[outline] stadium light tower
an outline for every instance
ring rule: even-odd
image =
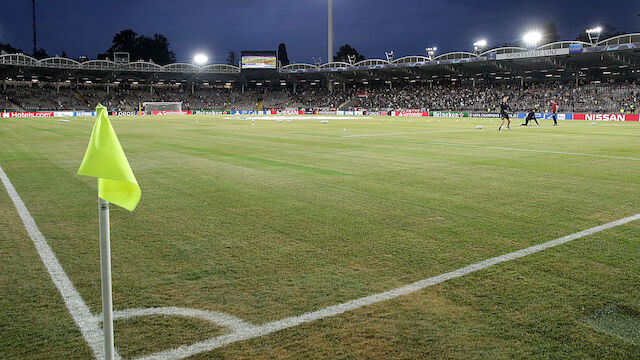
[[[392,62],[394,58],[394,51],[392,50],[389,52],[385,51],[385,54],[388,62]]]
[[[602,29],[599,25],[598,27],[587,29],[586,32],[587,33],[591,44],[594,45],[598,42],[599,37],[602,31]]]
[[[207,56],[203,54],[199,53],[201,54],[196,54],[193,59],[194,63],[198,65],[205,65],[208,61],[209,60]]]
[[[474,47],[474,51],[477,52],[481,50],[487,46],[487,41],[483,39],[481,40],[479,40],[473,43]]]
[[[328,54],[327,58],[329,63],[333,62],[333,49],[334,47],[333,42],[334,38],[333,29],[333,0],[328,0]]]
[[[536,31],[533,31],[526,33],[523,38],[524,42],[528,48],[536,48],[538,43],[540,42],[542,38],[542,34],[540,32]]]
[[[32,10],[33,30],[33,53],[35,54],[37,51],[36,32],[36,4],[35,0],[32,0]]]
[[[437,50],[437,47],[429,47],[425,49],[427,53],[429,60],[433,60],[433,58]]]

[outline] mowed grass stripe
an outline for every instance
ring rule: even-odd
[[[310,121],[281,124],[266,122],[253,126],[248,122],[206,118],[208,133],[180,132],[175,129],[200,126],[190,117],[111,118],[143,189],[142,205],[133,213],[113,210],[114,297],[116,309],[157,306],[186,306],[226,312],[259,323],[292,316],[391,288],[473,262],[534,244],[542,237],[553,238],[618,218],[638,209],[637,168],[623,160],[599,159],[562,160],[559,156],[448,148],[411,144],[344,141],[341,136],[357,130],[362,133],[414,131],[428,129],[456,130],[476,123],[461,124],[444,120],[437,123],[389,122],[385,119],[332,121],[326,126]],[[74,176],[91,132],[91,121],[58,124],[83,131],[85,135],[49,136],[17,121],[8,123],[0,145],[0,160],[74,283],[94,312],[100,309],[95,216],[95,182]],[[625,133],[626,127],[570,127],[561,122],[561,127],[540,132],[531,128],[499,139],[493,132],[440,134],[437,140],[468,142],[469,134],[486,143],[501,141],[528,147],[607,151],[614,146],[633,154],[636,142],[621,143],[616,137],[589,137],[589,133]],[[285,166],[161,146],[160,142],[345,173],[334,176]],[[585,131],[584,135],[568,135],[563,143],[562,130]],[[430,336],[411,333],[417,343],[427,342]],[[408,314],[394,310],[388,316],[398,320]],[[288,336],[273,345],[285,350]],[[402,338],[401,332],[393,332],[391,341]],[[284,139],[281,143],[260,138]]]
[[[190,152],[195,152],[201,154],[205,154],[224,158],[228,158],[232,160],[238,160],[251,163],[263,165],[299,170],[325,175],[345,175],[345,174],[337,171],[329,170],[291,163],[272,160],[260,157],[250,156],[210,149],[181,145],[173,143],[159,143],[158,145],[168,148],[177,149]]]

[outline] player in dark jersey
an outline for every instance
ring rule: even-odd
[[[552,100],[552,109],[554,124],[553,126],[558,126],[557,119],[557,102],[554,100]]]
[[[507,124],[506,128],[510,130],[511,130],[510,125],[510,120],[509,115],[506,111],[512,111],[512,110],[508,104],[507,105],[508,98],[506,95],[503,99],[502,103],[500,105],[500,116],[502,120],[498,130],[500,132],[504,123],[506,119],[507,123]]]
[[[537,121],[534,110],[531,110],[527,115],[525,119],[525,123],[523,124],[519,124],[522,126],[528,126],[529,122],[532,120],[536,122],[537,126],[540,126],[538,122]]]

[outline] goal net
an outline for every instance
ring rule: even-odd
[[[142,104],[145,112],[154,111],[170,111],[181,112],[182,110],[181,105],[182,107],[182,102],[145,102]]]

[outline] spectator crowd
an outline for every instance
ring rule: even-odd
[[[111,110],[135,111],[145,102],[182,102],[182,110],[242,110],[310,108],[322,109],[331,108],[379,110],[399,110],[414,109],[448,111],[495,111],[504,96],[508,96],[511,107],[517,111],[547,111],[553,100],[558,103],[560,112],[604,113],[637,112],[640,98],[640,82],[625,82],[613,84],[593,84],[579,85],[563,83],[551,83],[529,84],[523,88],[512,85],[493,85],[473,86],[420,83],[409,83],[391,86],[386,85],[337,88],[332,92],[320,85],[300,87],[295,92],[290,87],[274,88],[248,88],[244,89],[204,87],[191,90],[176,86],[133,87],[129,86],[113,86],[107,91],[106,86],[86,85],[57,86],[42,84],[28,86],[12,84],[0,91],[0,110],[86,110],[94,108],[97,103],[101,103]]]

